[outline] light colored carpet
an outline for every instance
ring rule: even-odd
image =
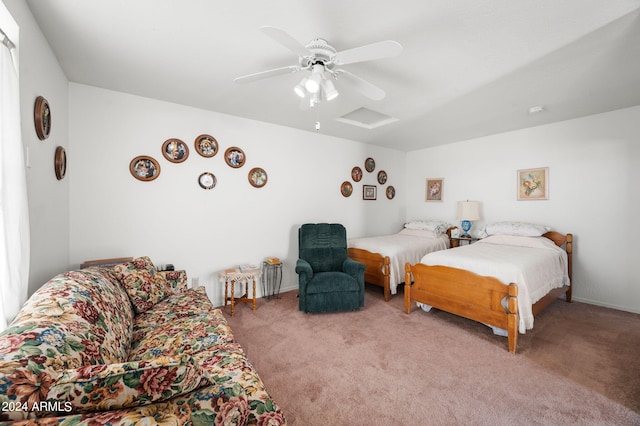
[[[387,304],[379,287],[366,286],[365,307],[359,311],[327,314],[304,314],[298,310],[297,291],[283,293],[280,299],[260,299],[255,313],[249,305],[237,305],[234,318],[224,311],[237,340],[243,347],[272,396],[285,412],[290,425],[447,425],[451,424],[498,425],[533,424],[552,425],[574,424],[591,425],[640,425],[640,315],[575,302],[570,304],[559,299],[537,317],[534,329],[520,336],[517,355],[508,354],[506,338],[494,335],[486,326],[436,310],[426,313],[415,307],[410,315],[404,314],[402,288]]]

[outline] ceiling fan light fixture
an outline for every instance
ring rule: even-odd
[[[294,87],[294,91],[300,98],[304,98],[306,95],[305,84],[307,79],[305,77],[299,84]]]
[[[313,74],[306,80],[304,85],[307,91],[311,93],[316,93],[320,90],[321,76],[318,74]]]
[[[327,101],[330,101],[336,98],[339,94],[332,82],[329,80],[325,80],[323,90],[324,88],[324,94]]]

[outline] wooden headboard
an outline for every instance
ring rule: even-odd
[[[93,266],[111,266],[130,261],[134,258],[132,257],[125,257],[121,258],[116,258],[104,259],[90,260],[83,262],[80,266],[81,269]]]

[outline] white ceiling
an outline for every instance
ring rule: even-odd
[[[633,106],[640,105],[640,0],[245,0],[227,1],[191,0],[28,0],[29,6],[70,81],[312,131],[319,120],[322,133],[406,151]],[[397,57],[343,66],[386,91],[387,97],[381,101],[372,101],[335,81],[340,97],[303,112],[293,89],[302,75],[290,74],[241,85],[233,82],[234,77],[298,63],[296,55],[260,32],[261,25],[281,28],[303,44],[320,36],[340,51],[388,39],[398,41],[405,50]],[[363,129],[335,119],[362,107],[397,118],[396,122],[374,129]],[[528,114],[532,106],[545,106],[541,114]]]

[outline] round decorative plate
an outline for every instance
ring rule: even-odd
[[[208,158],[212,157],[216,155],[218,151],[218,143],[214,137],[206,134],[204,134],[197,137],[194,143],[196,151],[202,156]]]
[[[165,141],[162,146],[162,153],[165,158],[169,161],[175,163],[179,163],[183,162],[188,158],[189,154],[189,149],[187,145],[182,140],[173,138]]]
[[[213,174],[208,172],[204,172],[199,176],[198,180],[200,187],[206,190],[209,190],[215,187],[217,180],[215,176]]]
[[[66,156],[66,152],[64,148],[59,145],[56,149],[54,159],[54,166],[55,174],[58,181],[64,178],[66,173],[67,160]]]
[[[386,183],[387,179],[387,175],[385,171],[381,170],[380,172],[379,170],[377,177],[378,183],[382,184],[382,185]]]
[[[38,96],[35,101],[34,112],[35,129],[38,137],[41,140],[48,138],[50,133],[51,127],[51,113],[49,105],[47,100],[43,96]]]
[[[257,188],[260,188],[266,185],[268,178],[267,174],[265,170],[261,168],[254,168],[249,171],[248,178],[251,185]]]
[[[353,191],[353,187],[351,183],[347,181],[346,181],[342,183],[341,188],[341,193],[344,197],[348,197],[352,195]]]
[[[133,159],[130,163],[130,173],[137,179],[143,181],[151,181],[155,179],[159,176],[160,172],[160,166],[157,161],[153,158],[149,156],[138,156]]]
[[[386,195],[388,199],[393,199],[395,196],[395,188],[392,186],[388,186],[386,190]]]
[[[363,173],[361,168],[357,166],[352,168],[351,175],[352,179],[356,182],[358,182],[362,179]]]
[[[370,157],[365,160],[365,169],[369,172],[373,172],[375,169],[375,160],[372,158]]]
[[[239,168],[243,166],[246,160],[245,154],[243,150],[237,147],[229,147],[225,152],[225,160],[228,165],[233,168]]]

